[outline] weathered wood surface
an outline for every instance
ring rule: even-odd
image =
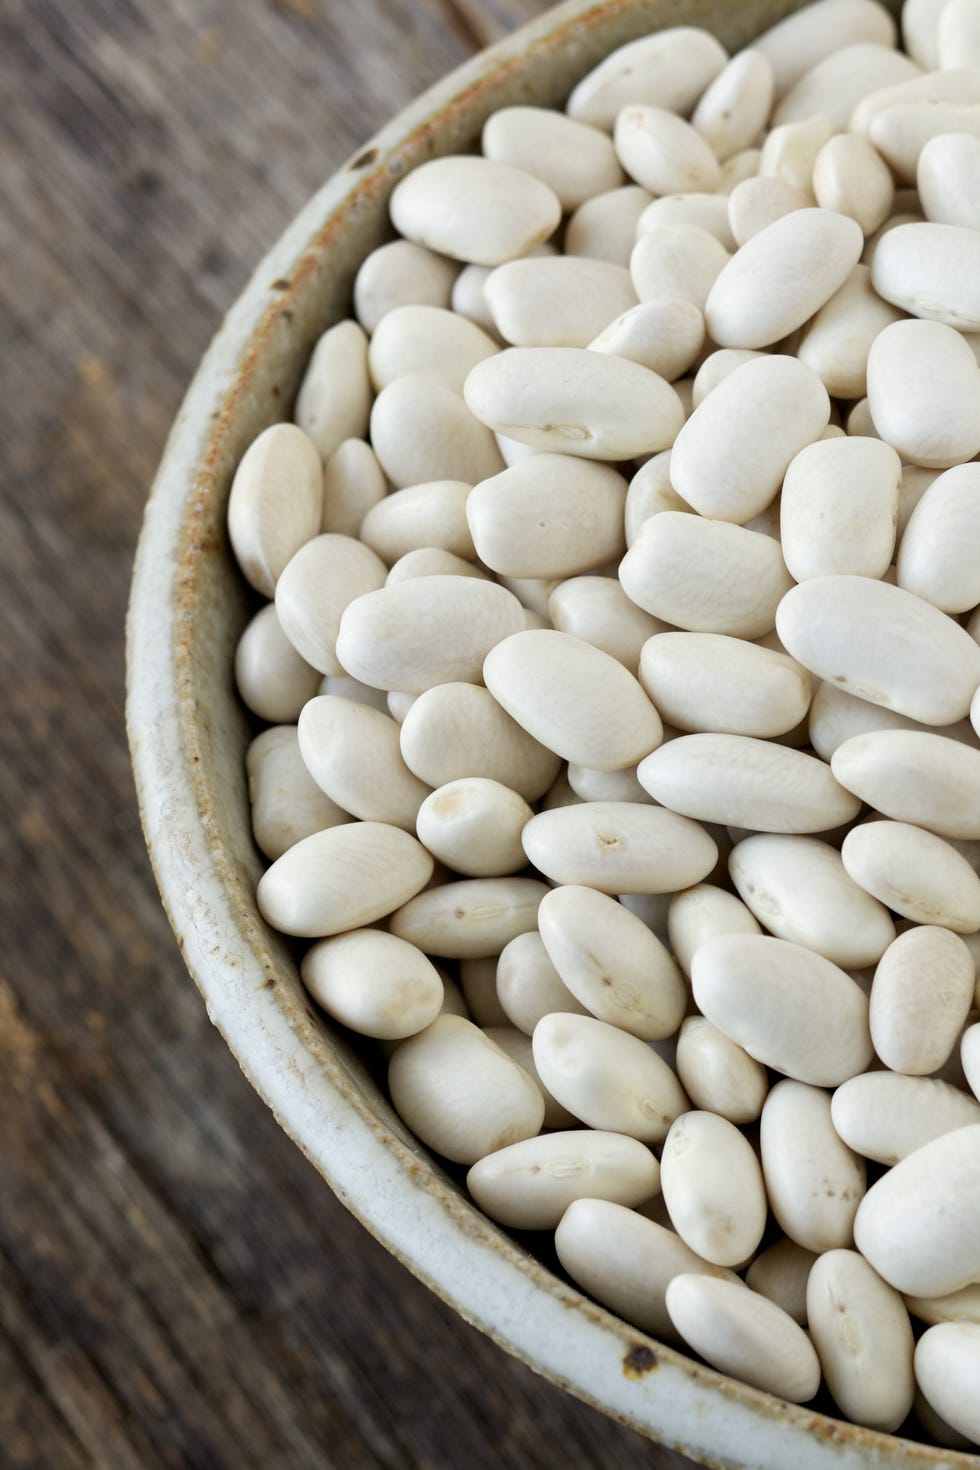
[[[181,394],[214,328],[258,259],[313,188],[389,114],[482,43],[546,8],[542,0],[7,0],[0,10],[5,348],[0,409],[3,718],[0,722],[0,862],[4,938],[0,971],[0,1464],[7,1470],[141,1470],[156,1467],[370,1470],[676,1466],[684,1464],[533,1376],[444,1308],[350,1218],[245,1083],[183,970],[152,881],[140,834],[122,728],[123,622],[132,554],[148,485]]]

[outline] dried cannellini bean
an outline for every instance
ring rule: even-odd
[[[598,129],[546,108],[527,106],[513,106],[500,109],[489,117],[482,132],[482,152],[486,158],[509,165],[533,176],[552,189],[560,201],[563,212],[570,212],[592,197],[616,188],[623,183],[623,175],[609,137]]]
[[[606,652],[635,674],[638,669],[642,650],[648,639],[663,629],[663,625],[630,600],[618,580],[596,575],[576,577],[560,582],[549,596],[548,609],[551,620],[557,630],[578,638]]]
[[[728,216],[734,241],[739,247],[774,221],[795,210],[812,207],[814,200],[813,195],[779,177],[756,176],[745,180],[734,188],[728,200]]]
[[[849,1147],[862,1156],[890,1167],[933,1139],[959,1128],[980,1122],[980,1104],[958,1088],[937,1078],[904,1075],[889,1071],[876,1071],[851,1078],[836,1089],[831,1102],[832,1121],[838,1134]]]
[[[444,998],[443,984],[435,967],[420,950],[388,933],[374,929],[361,929],[317,941],[306,953],[300,967],[305,986],[328,1014],[361,1034],[383,1039],[401,1039],[415,1034],[431,1024],[440,1012]]]
[[[938,22],[941,11],[949,0],[906,0],[902,7],[901,19],[902,39],[905,50],[923,69],[932,70],[938,66]]]
[[[727,933],[708,940],[693,954],[691,973],[695,1001],[706,1018],[759,1061],[795,1079],[818,1087],[835,1086],[866,1069],[872,1055],[867,999],[858,985],[842,970],[817,954],[780,939],[741,933]]]
[[[295,410],[296,422],[313,443],[323,460],[328,460],[345,440],[365,437],[371,408],[372,394],[368,366],[368,342],[363,326],[348,319],[328,329],[316,344],[298,393]]]
[[[252,740],[246,757],[252,829],[257,846],[273,862],[297,842],[314,833],[350,821],[352,817],[322,792],[309,773],[300,753],[296,727],[292,725],[270,726]]]
[[[890,171],[873,146],[864,138],[851,134],[837,134],[822,147],[815,160],[813,178],[813,190],[819,207],[834,210],[857,221],[865,236],[871,235],[881,227],[892,211],[894,186]]]
[[[761,1114],[760,1139],[762,1164],[770,1206],[784,1234],[804,1247],[817,1253],[852,1245],[854,1217],[867,1188],[865,1162],[838,1137],[832,1121],[830,1096],[821,1088],[786,1078],[775,1085],[767,1098]]]
[[[750,48],[738,53],[709,85],[701,97],[692,117],[693,126],[706,140],[719,160],[723,161],[754,143],[766,124],[772,104],[773,84],[772,66],[764,53]]]
[[[964,630],[930,604],[907,591],[866,577],[836,575],[811,579],[786,593],[776,615],[777,631],[789,654],[819,677],[845,687],[848,692],[932,726],[951,724],[964,716],[980,679],[980,649]]]
[[[970,460],[980,449],[980,364],[954,327],[935,321],[907,321],[890,324],[873,340],[868,359],[868,401],[877,434],[895,447],[905,460],[930,468],[945,468]]]
[[[758,638],[772,629],[780,602],[792,584],[777,542],[768,536],[739,526],[683,512],[665,511],[647,519],[621,563],[618,576],[627,595],[642,609],[663,621],[688,631],[721,634],[747,639]]]
[[[965,943],[948,929],[924,924],[907,930],[888,947],[878,964],[871,990],[869,1016],[872,1039],[877,1054],[892,1071],[922,1077],[939,1070],[952,1054],[972,1004],[976,975],[973,959]]]
[[[887,111],[908,105],[967,104],[980,102],[980,68],[968,66],[954,69],[933,70],[921,75],[868,94],[856,108],[850,120],[849,130],[869,137],[874,121]]]
[[[883,329],[901,318],[901,312],[880,298],[872,286],[870,267],[860,263],[854,268],[841,287],[805,326],[798,350],[799,359],[820,377],[831,396],[849,399],[863,398],[867,391],[867,362],[872,343]]]
[[[459,264],[408,240],[400,239],[379,246],[366,257],[358,270],[354,285],[354,308],[358,320],[367,333],[373,333],[384,315],[398,307],[408,305],[427,305],[446,309],[450,306],[453,285],[459,273]]]
[[[759,1117],[768,1089],[768,1079],[765,1069],[734,1042],[701,1016],[688,1016],[682,1023],[677,1042],[676,1065],[678,1076],[694,1106],[738,1124],[753,1122]],[[745,1259],[749,1252],[738,1259]]]
[[[980,1125],[971,1125],[945,1134],[923,1145],[898,1163],[870,1188],[859,1208],[854,1225],[857,1248],[884,1279],[901,1292],[913,1296],[943,1296],[980,1279],[980,1237],[976,1225],[980,1180]]]
[[[357,929],[391,913],[422,889],[433,874],[433,859],[414,837],[396,827],[376,822],[355,822],[320,831],[293,845],[263,874],[256,893],[260,910],[270,924],[287,934],[315,938]]]
[[[671,383],[692,366],[704,346],[704,320],[700,310],[691,300],[659,298],[639,303],[610,322],[589,345],[592,350],[627,358],[649,369]]]
[[[397,489],[438,480],[455,480],[475,484],[505,468],[492,432],[471,412],[461,395],[417,373],[398,377],[379,392],[372,409],[370,427],[372,445],[382,468]],[[501,353],[486,362],[505,356]]]
[[[703,1261],[671,1230],[635,1211],[603,1198],[578,1198],[565,1212],[556,1232],[555,1245],[560,1262],[570,1277],[596,1299],[659,1339],[677,1337],[665,1306],[665,1290],[674,1276],[682,1273],[699,1273],[740,1284],[734,1273]]]
[[[947,842],[931,833],[905,823],[885,820],[866,823],[853,829],[845,839],[840,852],[847,872],[863,888],[899,914],[919,924],[935,925],[968,935],[980,929],[980,879],[967,861]]]
[[[275,723],[294,723],[306,702],[317,693],[320,673],[303,659],[284,633],[274,605],[269,603],[258,611],[243,631],[236,648],[234,666],[236,687],[246,706],[262,719]]]
[[[501,1007],[511,1023],[529,1038],[543,1016],[558,1012],[585,1014],[587,1010],[565,985],[549,957],[539,932],[535,930],[515,937],[502,950],[497,962],[496,977],[497,994]]]
[[[496,956],[464,957],[459,960],[459,982],[470,1018],[489,1034],[491,1030],[501,1028],[509,1030],[508,1020],[499,1002],[496,992]],[[501,1045],[508,1055],[513,1055],[506,1045]]]
[[[845,969],[857,969],[877,963],[895,938],[895,928],[885,907],[859,887],[847,874],[838,851],[827,843],[811,837],[760,833],[736,844],[729,859],[729,870],[736,889],[751,912],[774,936],[806,947]]]
[[[905,1296],[907,1309],[916,1317],[930,1325],[946,1322],[964,1321],[980,1325],[980,1281],[940,1297],[925,1297]]]
[[[636,238],[638,222],[651,201],[650,193],[637,185],[625,185],[595,196],[581,204],[570,217],[565,230],[564,251],[568,256],[585,256],[627,267]]]
[[[668,226],[683,225],[697,226],[715,237],[727,251],[733,251],[735,242],[729,226],[727,197],[718,193],[690,192],[664,195],[648,202],[637,220],[635,231],[636,239],[649,231]]]
[[[711,1112],[690,1110],[672,1122],[661,1153],[661,1187],[670,1218],[683,1241],[700,1256],[716,1265],[737,1266],[751,1257],[759,1245],[766,1224],[767,1206],[761,1167],[750,1143],[730,1121]]]
[[[273,598],[278,577],[296,552],[319,532],[323,493],[322,466],[315,445],[301,429],[291,424],[274,424],[259,435],[247,449],[234,476],[228,506],[228,529],[233,551],[244,576],[262,595]]]
[[[968,0],[950,0],[939,13],[936,36],[938,66],[944,68],[980,65],[980,18],[974,5]]]
[[[388,489],[386,478],[373,449],[364,440],[355,438],[343,441],[324,465],[321,531],[356,537],[365,516],[372,507],[384,499]]]
[[[336,675],[345,672],[336,655],[336,642],[343,613],[354,599],[385,586],[386,566],[371,547],[351,537],[327,533],[316,536],[299,549],[282,571],[276,586],[275,605],[281,627],[295,649],[311,665],[322,673]]]
[[[742,524],[761,512],[771,502],[794,455],[819,437],[829,422],[830,406],[827,392],[817,375],[793,358],[778,354],[761,357],[735,368],[699,405],[679,433],[671,450],[670,475],[677,492],[702,515]]]
[[[542,1093],[545,1103],[544,1130],[573,1129],[577,1123],[574,1117],[547,1092],[536,1069],[530,1037],[503,1021],[498,1025],[483,1024],[485,1035],[525,1071]],[[484,965],[492,961],[462,961],[461,966],[477,964]]]
[[[926,142],[919,155],[916,174],[916,181],[923,212],[927,221],[975,229],[980,228],[980,206],[977,201],[980,188],[980,138],[970,134],[950,132],[937,135]]]
[[[917,1380],[928,1402],[953,1429],[964,1435],[971,1444],[980,1443],[980,1412],[976,1390],[977,1379],[980,1374],[980,1324],[957,1322],[939,1324],[928,1329],[915,1347],[915,1371]]]
[[[418,894],[391,914],[388,921],[391,932],[414,943],[425,952],[449,958],[478,958],[498,955],[511,938],[535,928],[539,904],[548,891],[544,884],[530,878],[509,877],[475,878],[442,884]]]
[[[784,734],[804,719],[810,702],[811,686],[809,675],[790,657],[746,641],[717,634],[668,631],[653,636],[643,645],[638,673],[641,684],[667,723],[682,731],[707,731],[767,737]]]
[[[816,1393],[820,1380],[820,1367],[816,1353],[802,1329],[773,1302],[739,1285],[685,1272],[674,1277],[665,1290],[665,1303],[671,1319],[680,1336],[714,1367],[760,1389],[795,1403],[804,1403]]]
[[[544,453],[518,463],[473,488],[466,502],[465,515],[478,557],[490,569],[505,576],[547,579],[573,577],[611,559],[618,559],[626,549],[623,525],[627,481],[611,467],[569,455]]]
[[[658,1190],[659,1166],[652,1152],[634,1139],[610,1132],[573,1130],[525,1140],[480,1158],[467,1175],[467,1187],[482,1210],[492,1218],[511,1229],[554,1229],[577,1200],[613,1201],[617,1208],[641,1203]]]
[[[902,466],[897,452],[879,439],[851,436],[808,445],[795,456],[785,473],[780,502],[780,528],[782,549],[787,568],[798,582],[821,576],[844,574],[880,578],[891,564],[895,545],[895,530]]]
[[[708,85],[727,63],[728,55],[714,36],[704,30],[691,27],[675,27],[662,30],[623,45],[612,52],[577,84],[568,100],[567,111],[571,117],[611,130],[618,114],[624,106],[656,100],[659,106],[680,114],[688,113]]]
[[[728,891],[707,883],[700,883],[681,890],[671,896],[668,911],[667,924],[670,946],[684,974],[690,976],[693,957],[702,944],[719,935],[731,933],[761,934],[761,927],[747,906]]]
[[[360,529],[361,540],[392,566],[410,553],[422,550],[443,550],[451,554],[454,562],[464,559],[472,561],[476,555],[466,516],[466,505],[472,486],[462,481],[441,480],[409,487],[393,492],[366,513]],[[461,574],[468,575],[471,568]]]
[[[863,246],[862,230],[854,221],[823,209],[802,209],[783,216],[753,235],[734,255],[715,280],[705,306],[705,317],[710,337],[721,346],[753,348],[768,347],[801,326],[839,290],[860,257]]]
[[[731,256],[715,235],[695,224],[659,224],[641,233],[630,256],[629,267],[633,285],[641,302],[672,300],[684,301],[702,310],[715,280]]]
[[[897,563],[899,585],[932,603],[948,614],[969,611],[980,602],[980,570],[974,553],[980,536],[980,465],[964,464],[950,469],[927,485],[910,515],[903,535]]]
[[[775,24],[756,38],[752,45],[767,57],[773,70],[776,97],[780,98],[814,65],[838,49],[862,43],[894,46],[896,37],[895,22],[884,7],[871,0],[819,0],[819,3],[808,5]]]
[[[475,364],[499,350],[497,344],[476,324],[447,309],[424,305],[405,305],[388,312],[378,324],[371,339],[368,356],[369,369],[375,389],[380,390],[399,377],[412,374],[425,376],[456,392],[461,392],[467,374]]]
[[[863,42],[840,48],[813,64],[784,95],[771,115],[774,126],[803,121],[817,113],[826,116],[837,134],[846,128],[855,109],[865,97],[886,87],[896,86],[920,76],[920,68],[905,55],[886,44]]]
[[[853,736],[837,746],[830,763],[837,781],[886,816],[926,828],[945,838],[980,839],[980,751],[938,733],[912,730],[884,729]]]
[[[417,812],[417,832],[421,841],[434,856],[453,870],[469,877],[495,877],[516,873],[527,864],[521,841],[521,832],[533,814],[527,802],[515,792],[487,778],[468,777],[444,785],[424,798]]]
[[[400,752],[398,725],[390,716],[359,702],[333,696],[318,696],[305,704],[298,721],[299,747],[305,764],[316,783],[339,807],[362,820],[388,823],[414,833],[420,807],[430,790],[409,771]]]
[[[909,223],[893,228],[879,241],[872,263],[872,284],[881,297],[915,316],[931,319],[963,331],[980,331],[980,233],[957,225],[932,223]]]
[[[669,472],[670,454],[669,449],[649,458],[641,467],[630,482],[625,509],[625,526],[627,546],[632,546],[645,522],[652,516],[666,510],[690,512],[691,508],[676,492],[670,482]]]
[[[662,721],[635,678],[615,659],[602,650],[569,635],[552,630],[526,630],[497,643],[485,659],[483,673],[486,685],[500,705],[535,739],[565,759],[601,770],[614,770],[633,765],[661,742]]]
[[[388,1084],[396,1110],[421,1141],[455,1163],[469,1164],[512,1143],[533,1137],[539,1132],[544,1116],[544,1098],[529,1076],[470,1021],[443,1013],[419,1034],[399,1044],[389,1062]]]
[[[559,771],[559,757],[547,749],[507,714],[486,688],[470,683],[446,682],[421,694],[403,718],[401,733],[402,754],[410,770],[433,789],[473,775],[494,780],[532,802],[540,798],[553,783]]]
[[[889,1286],[855,1250],[832,1250],[820,1256],[811,1269],[807,1285],[807,1314],[809,1328],[831,1395],[847,1418],[869,1428],[893,1432],[903,1423],[912,1406],[914,1392],[913,1357],[914,1341],[908,1313],[899,1293]]]
[[[677,1031],[688,999],[680,972],[664,946],[639,918],[610,897],[585,887],[567,884],[548,892],[538,912],[538,928],[546,950],[565,986],[594,1017],[645,1041],[657,1041]]]
[[[807,754],[775,743],[738,734],[690,734],[669,741],[639,763],[637,774],[642,785],[665,807],[697,820],[778,833],[823,832],[852,820],[860,810],[860,802],[840,786],[824,763]]]
[[[524,615],[516,598],[504,588],[478,579],[448,576],[435,576],[406,581],[370,592],[349,603],[342,616],[335,650],[342,667],[361,681],[374,687],[418,694],[440,683],[478,678],[485,656],[497,643],[524,627]]]
[[[818,1258],[816,1253],[808,1250],[785,1236],[756,1256],[746,1273],[745,1280],[750,1289],[771,1300],[801,1326],[805,1327],[807,1320],[807,1286],[810,1270]]]
[[[592,459],[625,459],[663,449],[672,443],[683,421],[683,409],[675,390],[650,370],[624,359],[579,348],[511,348],[480,364],[468,375],[464,397],[477,420],[495,430],[538,449],[575,454]],[[486,478],[495,471],[489,469],[475,479]]]
[[[770,130],[761,149],[757,167],[752,173],[764,178],[776,178],[812,196],[812,178],[816,158],[820,150],[833,135],[833,127],[829,119],[822,114],[814,114],[803,121],[783,124]]]
[[[588,801],[559,812],[540,812],[528,823],[523,832],[524,849],[533,865],[554,881],[563,884],[583,884],[609,894],[675,892],[698,882],[714,869],[718,854],[717,845],[698,823],[654,805],[643,805],[630,801]]]
[[[662,1144],[675,1120],[688,1109],[688,1099],[670,1066],[640,1038],[592,1016],[557,1013],[544,1016],[535,1026],[532,1042],[535,1064],[546,1088],[566,1109],[590,1128],[623,1134],[649,1145]]]
[[[606,772],[569,762],[568,769],[568,779],[572,790],[585,802],[626,802],[653,805],[654,801],[640,785],[634,768],[624,768],[618,771]]]
[[[390,200],[391,221],[405,238],[461,261],[490,267],[515,258],[547,239],[560,221],[561,205],[555,192],[533,176],[503,163],[470,155],[436,158],[413,169],[395,187]]]
[[[484,295],[497,331],[509,343],[523,348],[585,347],[615,318],[637,304],[637,295],[626,267],[575,255],[513,260],[492,271],[484,285]]]

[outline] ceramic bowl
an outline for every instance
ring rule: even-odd
[[[346,1206],[415,1274],[462,1315],[531,1367],[644,1434],[713,1464],[805,1470],[866,1466],[976,1466],[976,1460],[857,1428],[740,1385],[651,1340],[583,1297],[477,1211],[459,1187],[401,1125],[371,1069],[348,1037],[312,1007],[299,981],[293,949],[264,924],[255,906],[254,889],[263,864],[251,840],[244,766],[251,723],[236,697],[231,674],[234,647],[250,610],[249,596],[233,562],[224,530],[227,495],[235,466],[251,439],[287,414],[312,345],[326,326],[347,314],[357,264],[387,236],[386,200],[397,178],[424,159],[470,146],[491,110],[517,102],[560,103],[576,80],[609,50],[651,29],[678,24],[706,25],[732,50],[794,7],[792,0],[569,0],[448,76],[386,127],[318,192],[263,261],[209,349],[179,412],[148,504],[135,569],[128,626],[129,733],[145,832],[156,877],[188,969],[204,996],[208,1012],[256,1089]]]

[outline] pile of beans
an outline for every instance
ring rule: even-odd
[[[326,330],[312,355],[290,423],[269,427],[244,454],[230,494],[229,535],[244,576],[268,600],[242,635],[235,668],[243,701],[266,723],[247,754],[255,838],[271,863],[257,889],[262,915],[281,932],[314,940],[301,963],[304,982],[327,1014],[385,1047],[392,1104],[424,1145],[461,1166],[481,1210],[510,1229],[551,1232],[570,1279],[641,1329],[686,1344],[716,1368],[798,1403],[826,1388],[844,1417],[888,1432],[908,1423],[949,1446],[980,1442],[980,701],[980,11],[974,0],[908,0],[901,51],[892,18],[873,0],[819,0],[732,57],[704,30],[671,28],[623,46],[577,84],[564,111],[509,106],[487,120],[480,153],[425,162],[396,184],[389,209],[398,237],[367,256],[356,279],[352,317]]]

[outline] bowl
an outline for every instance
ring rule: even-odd
[[[406,1132],[357,1043],[311,1006],[300,983],[294,949],[258,915],[254,890],[263,865],[252,841],[243,759],[253,729],[232,685],[232,653],[252,607],[227,543],[224,514],[233,471],[246,446],[266,426],[287,416],[310,349],[326,326],[348,314],[354,273],[361,259],[388,236],[386,201],[397,179],[420,161],[470,146],[491,110],[520,102],[556,104],[607,51],[654,28],[680,24],[705,25],[732,50],[797,6],[790,0],[569,0],[466,64],[427,92],[359,151],[313,198],[262,262],[204,357],[177,417],[146,510],[133,581],[128,626],[128,727],[143,825],[158,884],[187,967],[202,993],[209,1013],[255,1088],[341,1200],[397,1258],[460,1314],[529,1366],[633,1429],[710,1464],[816,1470],[832,1467],[976,1467],[976,1458],[861,1429],[736,1383],[649,1338],[584,1297],[477,1210],[454,1179]]]

